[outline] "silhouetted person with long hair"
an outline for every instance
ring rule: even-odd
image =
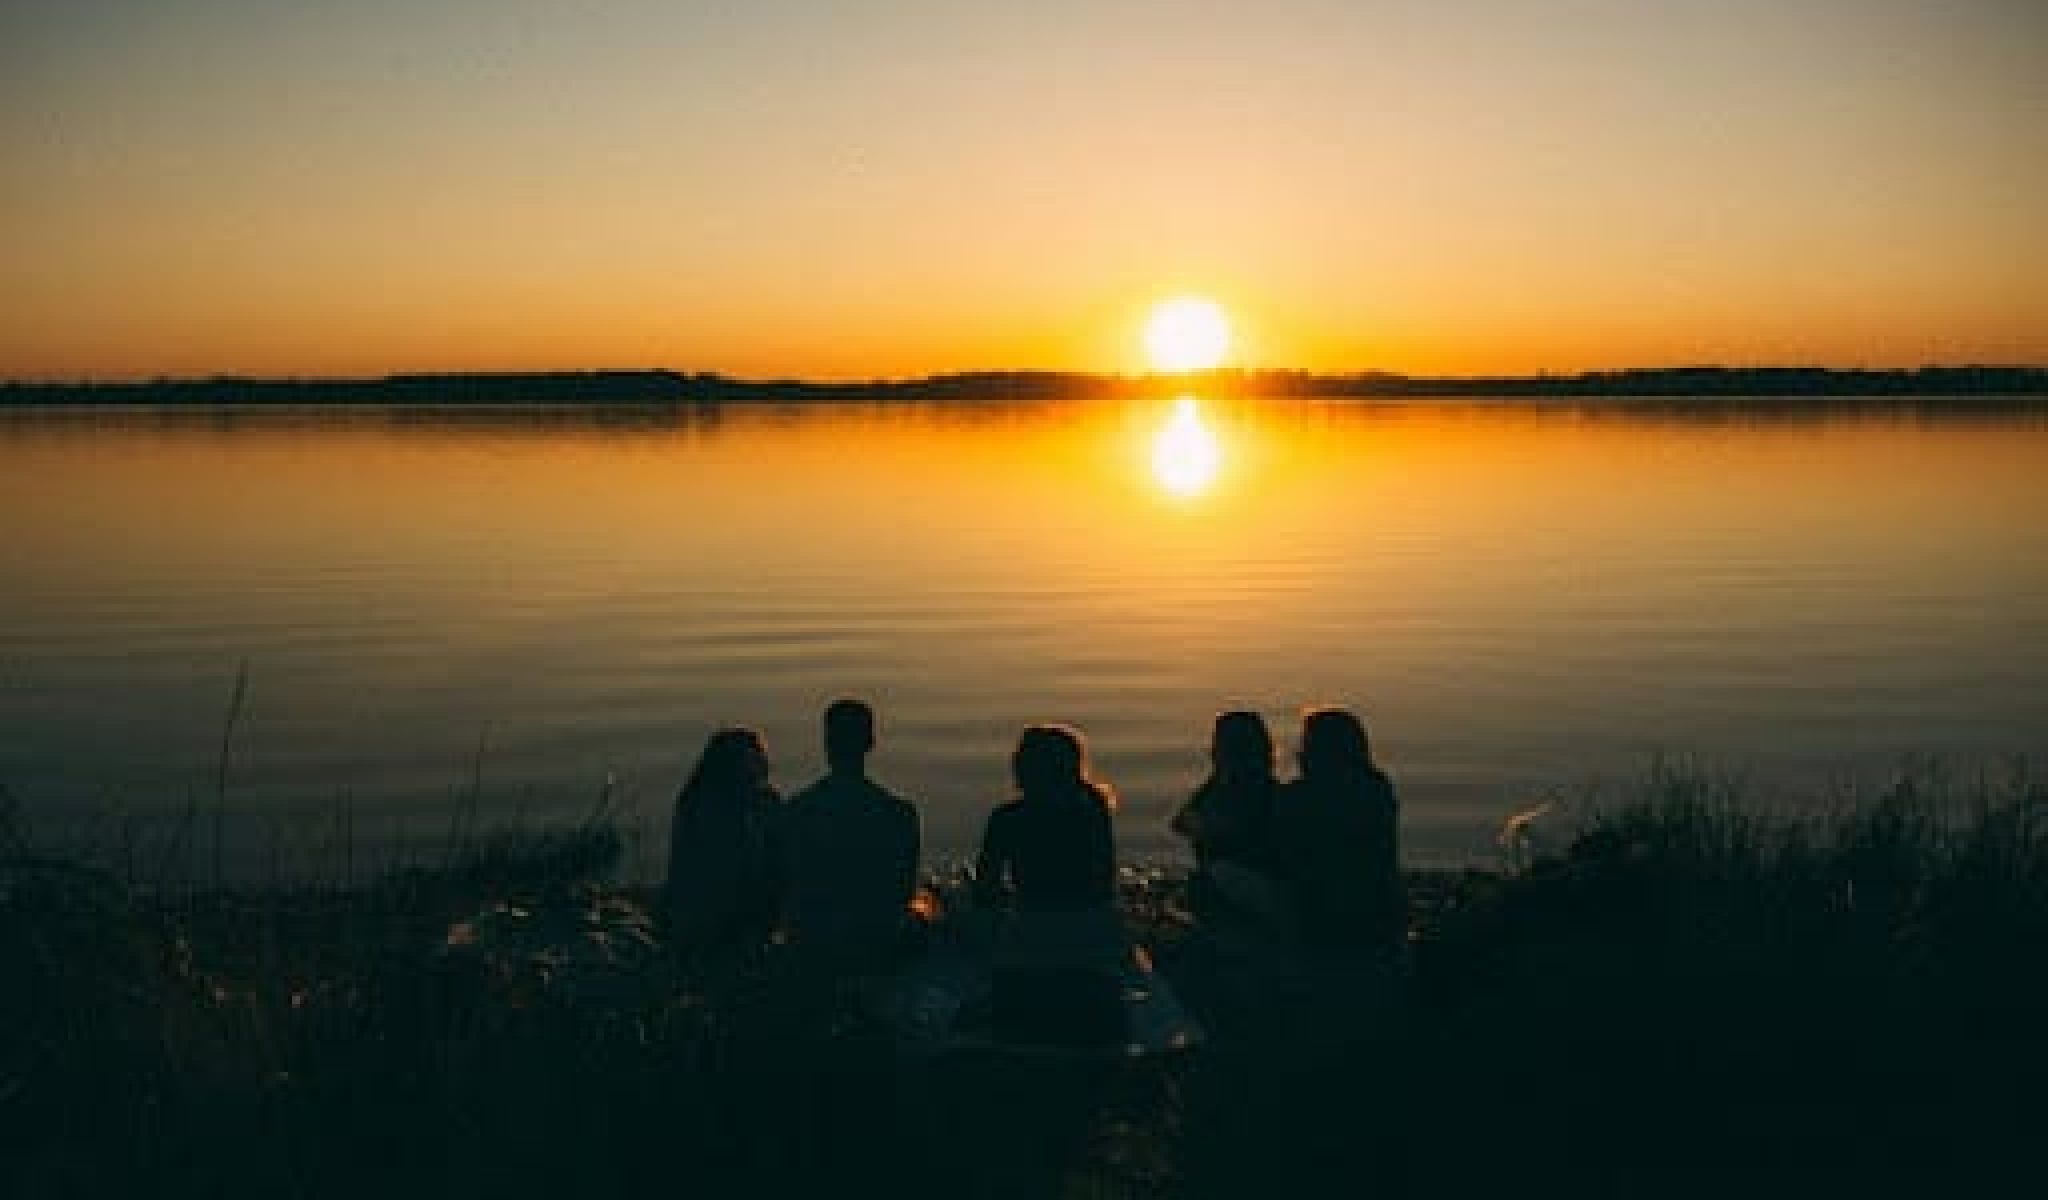
[[[780,798],[768,781],[769,763],[762,738],[750,729],[732,728],[713,733],[676,800],[671,827],[671,844],[664,898],[672,938],[684,953],[699,958],[730,959],[759,949],[773,927],[780,901]]]
[[[1012,911],[996,950],[994,987],[997,1034],[1018,1042],[1100,1045],[1123,1037],[1123,1008],[1116,973],[1129,953],[1116,904],[1114,843],[1110,818],[1115,799],[1107,787],[1089,777],[1084,743],[1077,732],[1064,726],[1042,725],[1026,728],[1011,759],[1017,798],[994,809],[988,820],[974,872],[977,895],[986,903],[1007,903]]]
[[[1188,900],[1195,917],[1209,927],[1229,920],[1241,931],[1261,928],[1269,936],[1292,927],[1288,903],[1272,876],[1271,823],[1279,783],[1276,776],[1274,743],[1264,719],[1254,711],[1230,711],[1215,719],[1210,748],[1211,771],[1172,820],[1172,830],[1192,843],[1197,866],[1188,883]]]
[[[1336,707],[1305,712],[1300,743],[1300,777],[1282,787],[1275,804],[1272,841],[1275,870],[1292,892],[1304,934],[1315,944],[1330,948],[1397,948],[1405,938],[1407,902],[1399,864],[1397,803],[1392,783],[1373,761],[1365,728],[1353,713]]]
[[[1264,720],[1257,712],[1233,711],[1220,714],[1215,720],[1210,750],[1211,772],[1173,818],[1172,830],[1191,841],[1198,868],[1207,868],[1223,860],[1258,869],[1267,859],[1271,820],[1277,788],[1274,742]]]
[[[1108,789],[1088,777],[1084,744],[1078,732],[1063,726],[1040,725],[1025,729],[1011,758],[1017,797],[993,810],[987,822],[976,866],[976,888],[984,900],[1010,899],[1018,909],[1028,911],[1068,911],[1114,904],[1114,851],[1110,815],[1113,799]]]
[[[789,892],[786,915],[792,940],[810,962],[837,973],[858,973],[887,967],[902,945],[909,903],[915,890],[920,846],[919,819],[914,807],[866,776],[866,758],[876,744],[874,712],[868,705],[853,699],[839,699],[825,709],[822,728],[829,773],[790,800],[786,817]]]

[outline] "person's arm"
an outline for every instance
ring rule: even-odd
[[[921,829],[919,816],[915,808],[906,806],[903,843],[897,866],[897,892],[903,906],[907,908],[916,891],[921,853]]]
[[[1116,894],[1116,866],[1112,815],[1105,805],[1095,811],[1091,836],[1092,844],[1089,848],[1092,879],[1104,897],[1113,902]]]
[[[758,880],[762,918],[771,929],[782,926],[787,921],[791,879],[793,875],[794,831],[790,828],[791,814],[786,804],[772,792],[765,792],[755,800],[754,818],[758,823],[760,846],[760,874]]]
[[[1399,857],[1399,809],[1391,782],[1381,776],[1369,807],[1367,841],[1368,869],[1366,875],[1373,880],[1375,890],[1371,899],[1376,909],[1376,933],[1397,942],[1406,936],[1408,921],[1406,889]]]
[[[1003,811],[999,810],[989,816],[975,864],[972,890],[977,903],[992,904],[1000,900],[1006,889],[1006,877],[1010,855]]]
[[[1368,843],[1372,866],[1385,882],[1397,892],[1402,889],[1402,883],[1399,848],[1399,806],[1391,781],[1381,776],[1370,809]]]
[[[663,883],[663,897],[664,907],[673,910],[677,903],[681,868],[689,843],[683,796],[679,794],[673,807],[670,832],[670,845]]]

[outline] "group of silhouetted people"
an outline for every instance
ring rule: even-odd
[[[770,783],[766,746],[751,729],[715,732],[676,801],[664,904],[673,941],[698,961],[741,961],[776,937],[802,961],[839,978],[887,972],[901,962],[911,941],[920,849],[919,819],[914,807],[867,776],[866,759],[876,743],[874,711],[860,701],[842,698],[824,711],[827,774],[785,803]],[[1173,831],[1191,840],[1198,865],[1189,890],[1198,922],[1239,919],[1306,950],[1397,946],[1406,929],[1394,789],[1373,761],[1363,724],[1349,711],[1324,707],[1304,714],[1297,779],[1281,781],[1267,724],[1253,711],[1219,715],[1211,744],[1212,770],[1173,819]],[[990,812],[974,867],[971,894],[982,907],[1005,913],[989,953],[993,1025],[999,1036],[1023,1042],[1113,1041],[1122,1027],[1120,976],[1133,961],[1117,902],[1113,791],[1090,774],[1084,739],[1066,725],[1035,725],[1023,731],[1011,759],[1015,796]]]

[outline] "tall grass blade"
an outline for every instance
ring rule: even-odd
[[[217,890],[223,882],[223,849],[224,819],[234,732],[242,714],[248,690],[249,662],[245,659],[239,663],[234,686],[224,720],[216,769],[216,782],[212,837],[212,884]]]

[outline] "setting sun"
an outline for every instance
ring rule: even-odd
[[[1216,303],[1198,297],[1179,297],[1162,303],[1154,309],[1147,323],[1144,336],[1147,352],[1156,370],[1179,372],[1209,369],[1221,364],[1230,347],[1230,330],[1224,313]]]

